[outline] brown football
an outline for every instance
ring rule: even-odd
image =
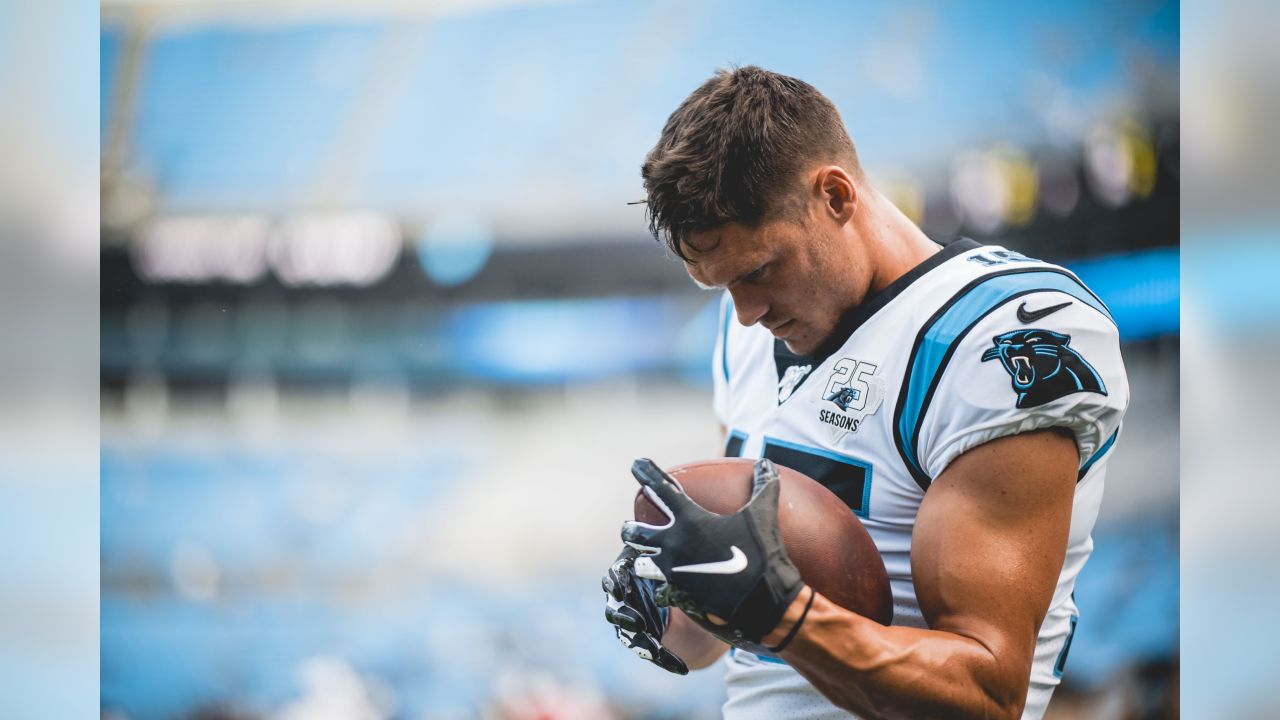
[[[800,472],[778,465],[780,479],[779,525],[787,553],[806,583],[838,605],[883,624],[891,622],[893,610],[891,591],[883,561],[873,541],[852,510],[826,487]],[[743,458],[719,458],[688,463],[667,469],[696,503],[716,514],[730,514],[740,509],[750,498],[754,460]],[[634,503],[634,518],[640,522],[661,525],[668,519],[642,492],[637,492]]]

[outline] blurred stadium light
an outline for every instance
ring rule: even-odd
[[[1143,198],[1150,193],[1155,183],[1155,162],[1154,149],[1142,129],[1129,124],[1118,127],[1100,125],[1090,132],[1085,144],[1086,165],[1091,186],[1099,198],[1110,205],[1120,206],[1133,197]]]
[[[316,285],[342,285],[369,286],[385,277],[399,257],[403,243],[400,228],[389,218],[371,213],[348,214],[302,215],[287,218],[276,231],[267,247],[267,256],[275,274],[285,286]]]
[[[492,232],[483,221],[473,216],[445,213],[433,219],[417,240],[417,256],[424,272],[435,282],[444,286],[460,285],[474,278],[480,271],[492,253],[494,241]]]
[[[206,283],[222,281],[246,285],[259,280],[267,270],[267,242],[271,227],[265,217],[253,215],[216,217],[172,216],[158,219],[140,230],[137,240],[132,245],[132,263],[138,276],[146,283]]]

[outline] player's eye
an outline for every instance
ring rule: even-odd
[[[741,279],[745,282],[753,282],[758,281],[763,278],[769,266],[767,262],[759,267],[743,276]]]

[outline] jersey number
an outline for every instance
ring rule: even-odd
[[[871,484],[873,472],[871,464],[859,459],[822,449],[765,437],[762,456],[780,465],[805,474],[828,488],[859,516],[868,517]],[[729,457],[740,457],[747,438],[745,434],[735,430],[730,433],[727,439],[725,453]]]
[[[974,254],[967,258],[969,261],[977,263],[986,267],[992,267],[1007,264],[1013,262],[1035,262],[1035,260],[1015,251],[1003,250],[992,250]]]

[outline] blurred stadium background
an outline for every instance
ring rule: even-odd
[[[1096,550],[1076,589],[1082,616],[1053,718],[1176,717],[1178,684],[1179,18],[1177,2],[1050,3],[736,2],[266,2],[104,0],[101,30],[101,709],[108,718],[715,718],[722,696],[717,669],[676,679],[622,651],[602,618],[598,576],[613,556],[634,487],[626,468],[640,454],[668,464],[715,454],[718,440],[708,398],[715,297],[695,288],[645,231],[638,166],[671,110],[719,65],[757,64],[811,81],[838,105],[873,179],[935,238],[967,235],[1071,266],[1111,307],[1121,327],[1134,398],[1095,536]]]

